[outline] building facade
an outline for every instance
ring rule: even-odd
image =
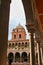
[[[26,39],[26,32],[24,28],[19,24],[16,28],[12,30],[12,39],[10,40],[8,40],[8,44],[7,53],[7,61],[9,61],[8,59],[9,55],[11,60],[11,56],[13,56],[12,65],[30,65],[30,60],[31,62],[30,55],[30,40],[28,39]],[[34,46],[35,50],[35,60],[36,58],[35,63],[38,65],[38,46],[36,42],[35,43],[35,48]],[[42,57],[42,48],[40,48],[41,50],[41,57]],[[42,58],[41,58],[41,59],[42,59]]]

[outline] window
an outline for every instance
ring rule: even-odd
[[[22,41],[22,49],[24,49],[24,43]]]
[[[17,31],[18,33],[18,28]]]
[[[25,44],[25,47],[27,47],[27,41]]]
[[[15,43],[15,46],[17,46],[17,43]]]
[[[24,52],[22,54],[22,62],[27,62],[27,54],[28,53]]]
[[[14,39],[16,39],[16,35],[14,35]]]
[[[17,49],[17,43],[15,43],[15,49]]]
[[[15,54],[15,62],[20,62],[20,54],[21,53],[17,52]]]
[[[14,43],[12,43],[12,48],[14,48]]]
[[[24,43],[27,45],[27,42]]]
[[[13,62],[14,58],[14,56],[12,52],[11,51],[8,55],[8,61],[9,61]]]
[[[22,42],[23,47],[24,45],[24,43]]]
[[[21,34],[19,34],[19,38],[21,38]]]
[[[9,47],[11,47],[11,43],[9,43]]]
[[[20,43],[18,45],[20,48]]]

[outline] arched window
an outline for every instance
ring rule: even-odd
[[[25,49],[27,46],[27,42],[25,42]]]
[[[9,43],[9,48],[11,48],[11,43]]]
[[[19,48],[20,47],[20,43],[18,43]]]
[[[17,46],[17,43],[15,43],[15,46]]]
[[[18,45],[18,49],[20,49],[21,44],[19,42]]]
[[[19,34],[19,38],[21,38],[21,34]]]
[[[15,57],[15,62],[20,62],[20,53],[18,52],[16,52]]]
[[[22,55],[21,59],[22,57],[22,62],[27,62],[27,54],[28,53],[24,52],[23,51]]]
[[[22,41],[22,49],[24,49],[24,43]]]
[[[16,35],[14,35],[14,39],[16,39]]]
[[[15,49],[17,49],[17,43],[15,43]]]
[[[13,62],[14,56],[12,52],[11,51],[8,55],[8,62]]]
[[[14,48],[14,43],[12,43],[12,48]]]

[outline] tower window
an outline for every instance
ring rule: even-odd
[[[25,47],[27,47],[27,41],[25,44]]]
[[[16,39],[16,35],[14,35],[15,40]]]
[[[14,48],[14,43],[12,43],[12,48]]]
[[[11,47],[11,43],[10,42],[9,47]]]
[[[15,47],[17,44],[18,43],[15,43]]]
[[[18,28],[17,31],[18,33]]]
[[[21,38],[21,34],[19,34],[19,38]]]

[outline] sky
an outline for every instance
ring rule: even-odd
[[[26,19],[24,10],[22,2],[22,0],[11,0],[10,8],[10,12],[9,16],[10,14],[9,19],[9,27],[8,36],[8,40],[10,40],[12,36],[11,33],[14,27],[15,29],[18,24],[19,24],[23,26],[25,28],[27,36],[26,36],[28,39],[28,34],[25,24],[26,26]]]

